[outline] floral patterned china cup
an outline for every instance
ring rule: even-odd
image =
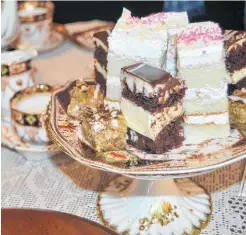
[[[20,1],[22,2],[18,2],[18,10],[30,10],[36,8],[46,8],[48,11],[48,15],[47,15],[49,26],[50,35],[52,33],[53,21],[54,12],[55,6],[53,2],[49,1]]]
[[[18,13],[20,21],[20,36],[18,44],[19,43],[24,48],[35,48],[37,49],[41,47],[49,37],[51,31],[50,22],[49,18],[50,18],[49,10],[47,8],[43,8],[39,7],[40,8],[30,8],[22,10],[21,9]]]
[[[1,103],[3,119],[6,121],[10,121],[10,100],[16,92],[28,87],[34,85],[33,69],[31,67],[31,60],[37,55],[37,51],[22,51],[16,50],[9,52],[5,52],[1,54],[1,95],[2,101]]]
[[[25,142],[41,145],[45,145],[50,142],[43,124],[43,120],[46,110],[51,98],[51,93],[56,89],[48,85],[43,85],[43,84],[27,88],[19,92],[17,92],[11,100],[11,121],[13,129],[20,138]]]

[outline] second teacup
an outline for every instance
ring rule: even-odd
[[[10,100],[16,92],[28,87],[34,85],[34,78],[33,71],[31,67],[31,61],[37,54],[37,52],[29,50],[27,51],[22,51],[17,50],[9,52],[5,52],[1,54],[1,96],[2,100],[1,102],[2,112],[2,116],[5,121],[10,121]]]
[[[32,48],[39,49],[45,42],[48,38],[50,34],[51,29],[49,25],[49,13],[47,8],[34,8],[32,9],[27,9],[21,10],[19,11],[20,27],[20,33],[19,44],[24,48]]]

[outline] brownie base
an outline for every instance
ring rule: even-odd
[[[96,82],[100,85],[100,88],[104,94],[105,96],[106,94],[106,78],[98,71],[96,67],[95,68],[95,78]]]
[[[169,124],[168,126],[164,127],[157,137],[155,141],[134,131],[129,128],[128,128],[127,132],[128,138],[128,143],[133,146],[140,150],[141,150],[145,151],[149,153],[160,154],[167,152],[169,150],[179,147],[183,142],[184,141],[182,124],[182,118],[178,118]],[[132,137],[131,132],[133,132],[134,137]]]
[[[141,93],[132,92],[125,86],[122,92],[122,97],[123,97],[127,99],[146,110],[152,112],[162,108],[173,106],[184,97],[186,88],[181,89],[178,93],[171,94],[167,101],[163,104],[158,103],[158,97],[147,97],[145,96]]]

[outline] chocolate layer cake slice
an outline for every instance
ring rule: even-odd
[[[173,77],[167,72],[144,63],[139,63],[124,67],[121,69],[121,78],[123,82],[123,87],[121,103],[121,110],[126,120],[128,128],[128,142],[132,145],[141,150],[153,153],[163,153],[173,148],[180,146],[183,140],[182,130],[181,126],[183,113],[182,101],[185,91],[184,83],[182,80]]]
[[[230,74],[231,79],[231,83],[236,83],[245,77],[246,77],[246,32],[240,31],[238,31],[226,30],[224,36],[225,45],[226,51],[226,62],[227,68]]]
[[[108,31],[103,31],[95,33],[93,36],[93,40],[95,47],[94,57],[95,77],[97,83],[100,84],[101,89],[105,92],[103,93],[106,94],[106,86],[107,70],[107,66],[108,42],[108,37],[111,33],[112,30],[106,30]]]

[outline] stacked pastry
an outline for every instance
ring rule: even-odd
[[[106,31],[103,31],[95,33],[93,36],[93,42],[95,46],[94,59],[95,75],[95,79],[98,84],[100,84],[100,87],[103,91],[105,95],[106,93],[106,89],[107,69],[107,63],[108,43],[108,37],[111,33],[110,29]]]
[[[107,59],[108,63],[107,68],[108,73],[107,76],[107,97],[110,99],[119,101],[121,97],[121,89],[120,72],[122,67],[138,62],[145,62],[157,68],[161,68],[165,67],[167,43],[167,30],[165,24],[161,19],[152,21],[151,18],[146,17],[141,19],[131,16],[131,12],[125,9],[124,9],[122,14],[115,27],[108,39],[109,45],[109,49]]]
[[[154,21],[160,21],[160,19],[163,23],[164,21],[167,26],[168,32],[168,38],[166,56],[166,65],[162,68],[164,69],[168,72],[172,74],[172,76],[176,76],[177,72],[176,63],[177,65],[177,46],[176,41],[177,35],[180,30],[188,25],[189,23],[187,12],[163,12],[161,13],[154,14],[144,18],[143,19]]]
[[[177,40],[178,66],[178,75],[185,80],[188,89],[184,98],[184,108],[186,113],[185,117],[184,132],[186,143],[197,143],[214,138],[220,138],[228,136],[230,131],[228,108],[227,89],[228,77],[225,64],[224,55],[224,50],[221,29],[218,24],[211,22],[204,22],[202,23],[195,23],[189,25],[179,33]]]
[[[172,12],[164,14],[166,15],[166,21],[168,28],[168,41],[167,56],[166,67],[166,71],[170,72],[173,76],[177,76],[177,46],[176,41],[178,32],[183,28],[189,24],[189,22],[187,12]]]
[[[180,79],[174,78],[167,72],[144,63],[138,63],[122,68],[121,73],[121,78],[123,81],[123,87],[121,103],[121,110],[128,126],[128,142],[132,145],[141,150],[153,153],[162,153],[179,146],[183,142],[182,127],[181,129],[183,112],[182,101],[185,91],[184,82]]]
[[[226,31],[224,36],[226,48],[226,62],[227,68],[230,73],[231,83],[229,91],[229,98],[230,100],[229,105],[230,121],[232,125],[239,130],[246,136],[246,32],[234,31]]]

